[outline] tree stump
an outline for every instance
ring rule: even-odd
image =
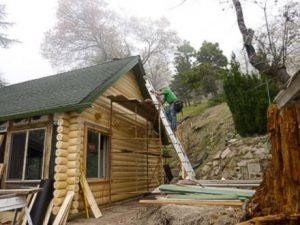
[[[276,105],[271,105],[268,110],[268,127],[270,138],[272,145],[272,158],[270,163],[264,174],[262,183],[258,188],[255,194],[247,206],[247,213],[252,217],[254,217],[281,214],[287,215],[300,214],[300,101],[287,106],[279,110]]]

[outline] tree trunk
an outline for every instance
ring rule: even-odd
[[[250,63],[258,70],[260,74],[264,74],[275,80],[277,84],[280,88],[284,88],[287,83],[287,82],[290,77],[286,70],[284,66],[276,64],[272,65],[269,65],[267,61],[265,60],[260,59],[257,55],[252,43],[254,32],[252,29],[248,29],[245,24],[243,14],[242,8],[241,4],[239,0],[232,0],[233,3],[236,11],[238,25],[241,33],[242,34],[244,43]]]
[[[279,214],[292,215],[299,215],[300,211],[300,130],[300,102],[296,102],[279,110],[276,105],[270,106],[268,112],[268,128],[272,145],[272,158],[270,163],[263,176],[263,181],[253,197],[248,204],[248,213],[250,217],[262,216]]]
[[[282,214],[290,216],[299,215],[300,211],[300,122],[300,103],[299,101],[279,110],[276,105],[270,106],[268,112],[268,128],[272,145],[272,158],[268,167],[264,173],[263,180],[260,186],[253,197],[247,205],[247,210],[248,216],[253,217],[272,215]],[[289,76],[285,67],[277,65],[269,65],[267,61],[260,61],[252,44],[254,31],[246,27],[243,16],[242,8],[239,0],[232,0],[236,11],[238,25],[243,38],[244,43],[250,63],[262,74],[264,74],[275,80],[280,88],[284,88],[289,80]],[[290,218],[288,223],[285,222],[280,224],[299,224],[299,220],[290,221]],[[252,222],[251,224],[278,224],[274,220],[269,223]]]

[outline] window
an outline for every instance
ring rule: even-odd
[[[45,129],[36,129],[32,130],[29,130],[11,133],[11,139],[10,154],[8,166],[8,179],[34,180],[38,180],[42,178],[45,147]]]
[[[108,177],[108,136],[101,133],[97,131],[88,129],[87,134],[87,145],[86,150],[87,148],[86,157],[86,174],[87,178],[104,178]]]

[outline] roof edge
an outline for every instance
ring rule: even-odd
[[[139,56],[135,56],[132,61],[131,61],[124,67],[120,70],[118,72],[116,75],[104,82],[104,84],[98,86],[85,98],[81,101],[81,104],[85,103],[88,104],[92,104],[97,98],[117,81],[122,76],[128,72],[132,69],[137,65],[141,66],[140,63],[141,63],[140,58]],[[141,72],[143,72],[142,70]]]
[[[81,103],[79,104],[71,105],[67,106],[57,107],[49,109],[42,110],[33,112],[23,113],[16,114],[0,117],[0,122],[17,119],[21,119],[35,116],[52,114],[55,113],[60,112],[77,111],[81,111],[90,106],[92,105],[88,103]]]

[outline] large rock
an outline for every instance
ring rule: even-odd
[[[253,155],[251,152],[248,152],[247,154],[242,157],[245,159],[253,159],[254,156]]]
[[[232,139],[228,140],[228,143],[232,144],[233,143],[237,142],[239,140],[237,139]]]
[[[217,160],[213,161],[213,167],[217,166],[221,163]]]
[[[219,151],[213,156],[214,161],[215,160],[221,159],[221,155],[222,153],[223,152]]]
[[[263,148],[259,148],[255,150],[254,153],[256,155],[262,155],[266,154],[266,150]]]
[[[219,174],[221,171],[221,167],[219,166],[215,168],[214,171],[214,175],[219,175]]]
[[[247,160],[243,160],[237,163],[237,165],[238,167],[247,166],[248,161]]]
[[[211,167],[206,164],[202,169],[202,174],[205,174],[211,170]]]
[[[230,148],[227,148],[222,152],[221,157],[223,159],[227,157],[225,156],[228,156],[231,152]]]
[[[252,148],[248,146],[243,146],[240,150],[239,152],[241,155],[245,155],[246,154],[252,150]]]

